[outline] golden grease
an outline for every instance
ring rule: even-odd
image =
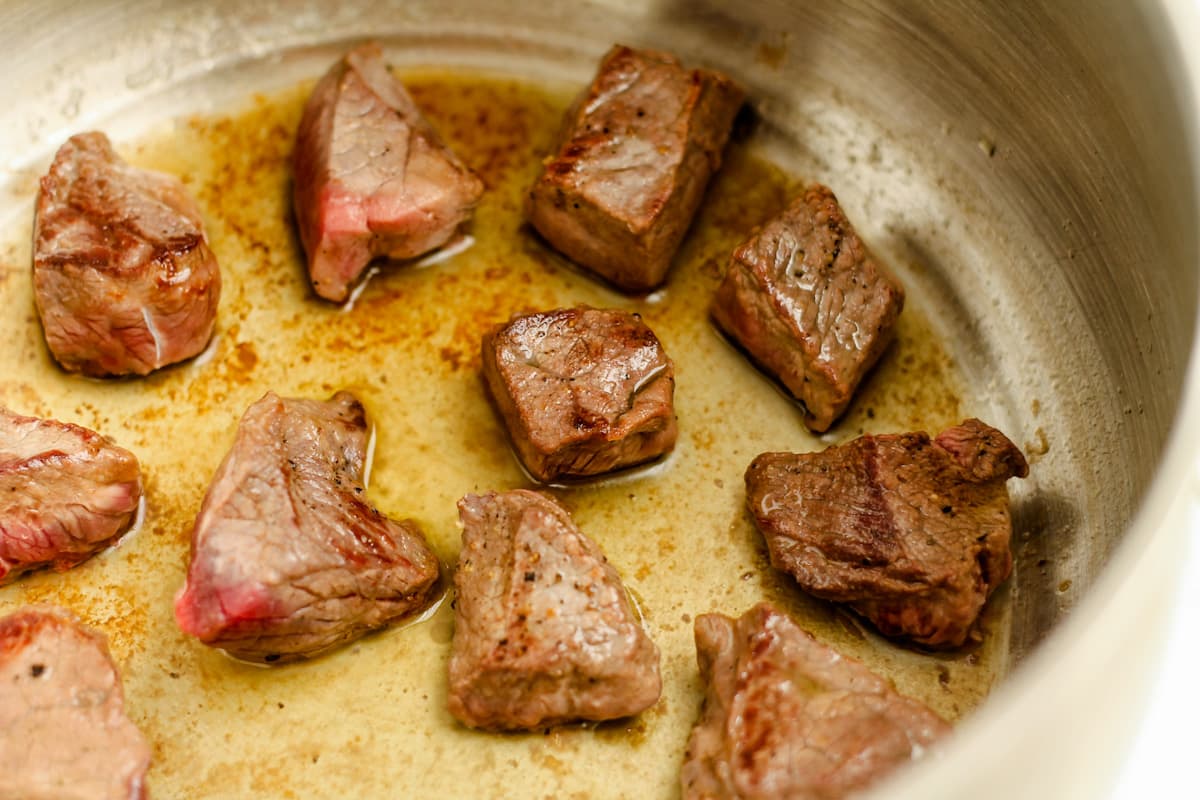
[[[146,524],[121,545],[66,574],[38,573],[0,591],[0,614],[32,601],[62,604],[108,634],[124,676],[128,711],[154,745],[151,790],[155,798],[499,797],[536,792],[548,797],[607,797],[635,784],[644,797],[675,796],[684,743],[701,704],[691,620],[713,609],[736,616],[764,597],[779,603],[822,640],[864,661],[951,719],[969,711],[985,694],[1002,659],[1008,614],[1002,601],[987,612],[988,643],[973,652],[933,656],[886,644],[843,611],[805,596],[768,566],[763,542],[744,511],[743,470],[762,450],[813,450],[869,431],[938,430],[965,417],[958,371],[913,298],[900,320],[898,339],[832,434],[817,439],[805,430],[798,409],[713,330],[706,309],[730,252],[755,226],[782,208],[799,183],[754,155],[753,138],[733,143],[664,290],[647,298],[626,298],[579,273],[546,248],[522,221],[521,205],[571,93],[495,76],[410,72],[405,80],[441,134],[487,184],[465,251],[433,266],[384,265],[348,311],[311,295],[291,219],[288,156],[308,85],[254,100],[238,114],[188,118],[163,135],[117,146],[132,162],[181,175],[200,202],[224,278],[216,342],[204,357],[140,380],[97,382],[63,374],[49,360],[33,310],[27,226],[15,231],[0,266],[0,350],[5,365],[0,402],[19,412],[52,416],[96,428],[138,454],[146,476]],[[322,397],[345,387],[362,398],[378,429],[371,495],[382,512],[418,520],[442,561],[453,565],[460,545],[455,502],[464,493],[528,485],[481,388],[478,351],[482,331],[518,312],[582,303],[640,311],[676,362],[680,444],[665,464],[555,493],[603,549],[636,595],[663,656],[664,691],[661,703],[637,719],[523,735],[489,735],[464,729],[446,713],[446,673],[452,613],[446,602],[429,621],[377,634],[311,663],[262,670],[237,663],[179,633],[172,616],[172,597],[184,580],[190,525],[242,412],[265,392]]]

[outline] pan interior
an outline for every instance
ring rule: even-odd
[[[711,609],[737,614],[762,597],[778,601],[823,640],[875,667],[952,719],[968,713],[1072,605],[1107,559],[1148,481],[1177,401],[1194,309],[1195,275],[1169,266],[1195,262],[1195,237],[1178,236],[1196,203],[1160,182],[1175,140],[1153,159],[1137,136],[1172,107],[1108,72],[1080,32],[1064,33],[1066,12],[1030,4],[998,19],[954,6],[927,18],[918,8],[746,3],[735,20],[717,7],[607,4],[582,12],[551,3],[545,16],[515,28],[502,6],[411,4],[402,12],[292,18],[290,25],[185,7],[179,27],[146,38],[161,58],[135,64],[106,56],[13,103],[31,116],[5,133],[10,148],[0,207],[9,241],[0,260],[0,322],[0,405],[90,425],[138,453],[147,477],[146,522],[118,548],[65,575],[38,574],[0,591],[0,613],[32,601],[62,604],[107,633],[125,675],[129,711],[156,747],[151,787],[158,797],[383,796],[411,790],[502,797],[512,785],[539,787],[548,796],[671,795],[687,731],[700,705],[690,621]],[[664,700],[636,720],[517,736],[476,735],[455,724],[445,711],[445,669],[452,615],[447,602],[425,621],[383,633],[308,664],[265,670],[238,664],[181,636],[171,618],[171,597],[182,582],[190,523],[242,411],[266,391],[319,397],[345,387],[359,394],[378,427],[371,497],[385,514],[417,518],[447,565],[458,555],[454,501],[466,492],[526,485],[477,379],[481,330],[514,312],[579,303],[639,310],[677,362],[681,445],[664,465],[557,493],[624,576],[664,657]],[[985,645],[934,657],[887,644],[836,608],[807,599],[772,571],[742,506],[741,472],[758,451],[815,449],[868,432],[939,428],[976,415],[1004,430],[1031,457],[1032,477],[1013,484],[1017,575],[988,605]],[[521,201],[567,103],[612,40],[661,46],[728,71],[749,87],[758,121],[735,142],[663,293],[627,299],[573,271],[521,225]],[[225,280],[215,345],[203,358],[140,381],[93,382],[64,375],[49,361],[32,308],[28,240],[35,180],[67,134],[93,128],[107,130],[130,161],[182,175],[200,200]],[[374,16],[389,56],[441,132],[488,183],[467,250],[440,264],[385,266],[348,311],[321,304],[308,293],[290,217],[287,152],[307,89]],[[799,412],[711,329],[704,310],[731,248],[809,179],[829,183],[866,240],[902,277],[911,294],[896,342],[835,431],[819,439],[804,431]],[[1062,125],[1063,106],[1092,125]],[[1055,35],[1076,48],[1034,49]],[[1141,69],[1137,36],[1121,44]],[[1039,69],[1063,79],[1056,85],[1032,79]],[[1127,9],[1126,31],[1147,28]],[[102,67],[121,77],[105,92]],[[115,24],[95,8],[97,31]]]

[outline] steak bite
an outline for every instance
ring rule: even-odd
[[[743,102],[743,91],[724,75],[712,71],[686,68],[670,53],[615,46],[604,56],[595,79],[567,113],[558,152],[546,160],[544,170],[531,191],[527,211],[530,222],[555,249],[626,291],[648,291],[661,283],[703,197],[709,178],[719,168],[735,115]]]
[[[901,283],[866,249],[829,188],[815,184],[735,251],[711,309],[713,319],[763,368],[778,379],[805,407],[805,422],[813,431],[824,432],[845,411],[858,385],[892,340],[895,323],[904,305],[905,293]]]
[[[247,410],[238,427],[234,445],[218,469],[195,522],[187,581],[175,600],[175,618],[183,631],[244,660],[274,662],[314,656],[427,606],[435,595],[440,566],[414,521],[394,522],[367,504],[363,494],[368,427],[363,406],[348,392],[338,392],[330,400],[284,399],[270,392]]]
[[[73,424],[22,416],[0,407],[0,586],[29,570],[49,565],[61,572],[78,564],[112,543],[130,528],[136,518],[142,492],[139,463],[133,454],[93,431]]]
[[[449,670],[449,712],[468,726],[487,729],[533,729],[578,720],[608,720],[636,714],[656,703],[661,691],[658,649],[643,630],[618,575],[596,544],[576,527],[565,510],[549,498],[531,491],[514,491],[465,496],[458,504],[463,527],[463,546],[455,576],[455,626]]]
[[[146,797],[144,778],[151,759],[151,750],[140,731],[126,716],[121,681],[103,636],[78,624],[72,617],[54,608],[25,609],[0,620],[0,796],[7,798],[53,798],[57,800],[140,800]]]
[[[47,175],[42,178],[36,204],[33,277],[36,305],[51,354],[65,370],[93,376],[141,375],[199,354],[212,337],[220,292],[220,274],[216,260],[208,245],[199,208],[176,177],[133,167],[118,158],[105,134],[96,132],[75,135],[60,148]]]
[[[1019,449],[1000,432],[973,418],[943,432],[932,442],[925,432],[862,437],[816,454],[765,453],[756,458],[745,473],[748,507],[766,541],[773,566],[792,575],[806,592],[828,600],[848,603],[887,636],[904,637],[931,647],[955,647],[964,643],[989,595],[1012,573],[1011,528],[1007,479],[1027,476],[1029,467]]]
[[[515,450],[527,470],[539,481],[590,476],[651,461],[673,450],[678,432],[673,406],[674,366],[652,331],[636,313],[580,307],[518,316],[484,335],[482,351],[483,374],[490,393],[507,426]]]
[[[861,791],[896,768],[921,756],[925,750],[950,731],[949,725],[923,704],[898,694],[892,685],[857,661],[824,646],[769,604],[758,604],[736,621],[720,614],[701,615],[694,624],[700,674],[707,689],[702,712],[689,740],[680,777],[684,800],[834,800]]]
[[[355,48],[329,70],[315,87],[302,115],[293,156],[295,212],[314,290],[321,297],[336,302],[346,301],[352,286],[373,258],[410,259],[445,245],[470,216],[483,191],[483,184],[446,146],[400,82],[389,71],[378,43],[368,43]]]

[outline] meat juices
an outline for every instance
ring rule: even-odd
[[[661,691],[658,649],[642,629],[620,579],[597,545],[576,527],[565,510],[549,498],[531,491],[516,490],[498,494],[468,495],[458,502],[463,529],[463,545],[455,577],[455,627],[449,669],[449,711],[467,726],[494,730],[542,728],[575,720],[608,720],[636,714],[656,703]]]
[[[545,162],[544,170],[531,190],[527,210],[530,222],[555,249],[625,291],[645,292],[662,283],[713,173],[719,168],[735,116],[743,101],[743,91],[720,72],[685,68],[669,53],[615,46],[605,56],[592,83],[567,113],[558,151]]]
[[[22,416],[0,407],[0,586],[26,571],[49,565],[61,572],[78,564],[116,541],[135,521],[142,492],[139,463],[133,454],[91,430],[68,423]]]
[[[780,380],[790,393],[805,405],[805,422],[813,431],[825,432],[846,409],[858,385],[892,340],[896,321],[904,305],[905,290],[888,269],[874,258],[844,215],[831,189],[815,184],[735,251],[711,309],[712,317],[762,368]]]
[[[485,334],[482,349],[483,374],[490,393],[507,426],[513,446],[527,470],[539,481],[591,476],[653,460],[673,450],[678,432],[673,406],[674,366],[655,336],[636,313],[580,307],[519,316]]]
[[[363,481],[369,431],[363,407],[349,392],[338,392],[328,401],[283,399],[270,392],[247,410],[240,423],[233,446],[216,472],[195,523],[187,582],[175,600],[175,617],[182,630],[245,661],[283,662],[316,655],[425,607],[435,596],[440,566],[414,521],[393,522],[366,503]]]
[[[695,636],[701,679],[707,688],[702,713],[689,739],[681,774],[682,796],[687,800],[834,800],[861,791],[896,768],[916,758],[951,730],[947,723],[922,704],[897,693],[891,684],[859,663],[823,645],[768,603],[758,604],[736,621],[721,614],[704,614],[695,621]]]
[[[93,376],[143,375],[199,354],[208,344],[214,329],[221,284],[217,262],[208,245],[199,209],[178,178],[129,166],[117,156],[105,134],[94,132],[75,135],[62,146],[41,183],[36,203],[33,279],[36,305],[51,354],[65,370]]]
[[[929,647],[957,647],[964,643],[988,597],[1012,572],[1011,527],[1007,479],[1027,476],[1029,467],[1019,449],[998,431],[973,418],[942,432],[934,441],[924,432],[862,437],[816,454],[765,453],[756,458],[745,473],[747,505],[768,545],[772,566],[791,574],[805,591],[825,599],[849,604],[886,635],[906,638]]]
[[[302,115],[293,156],[295,211],[313,288],[320,297],[336,302],[346,301],[353,285],[373,258],[410,259],[445,245],[471,215],[483,191],[483,184],[446,146],[403,87],[389,72],[378,44],[370,43],[357,47],[331,68],[315,87]]]
[[[151,759],[151,749],[136,726],[126,717],[121,681],[103,636],[78,624],[72,617],[56,609],[34,608],[0,618],[0,796],[7,798],[53,798],[57,800],[140,800],[146,797],[144,778]]]

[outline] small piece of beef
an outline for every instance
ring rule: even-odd
[[[470,216],[483,191],[483,184],[446,146],[400,82],[389,72],[378,44],[366,43],[351,51],[329,71],[315,87],[303,113],[293,154],[295,214],[308,259],[308,269],[315,292],[325,299],[342,303],[370,261],[377,257],[408,260],[445,245]]]
[[[529,472],[540,481],[591,476],[635,465],[660,457],[674,449],[678,431],[673,405],[674,367],[656,337],[636,313],[580,307],[519,316],[485,334],[482,349],[483,372],[490,394],[504,419],[517,454]]]
[[[740,88],[719,72],[684,68],[672,54],[615,45],[604,57],[594,80],[567,113],[558,152],[546,160],[544,170],[531,191],[527,211],[531,223],[556,250],[626,291],[647,291],[662,283],[713,173],[720,167],[723,151],[744,96]]]
[[[791,574],[805,591],[825,599],[848,603],[887,636],[904,637],[931,647],[956,647],[964,643],[989,595],[1012,573],[1011,524],[1006,480],[1028,475],[1027,463],[1018,448],[1000,432],[974,419],[942,432],[933,442],[925,432],[863,437],[816,454],[765,453],[756,458],[745,473],[748,507],[767,543],[773,566]]]
[[[858,385],[889,344],[906,295],[903,288],[890,271],[873,257],[844,215],[833,193],[826,186],[814,185],[734,252],[725,278],[718,289],[711,311],[714,320],[806,407],[805,422],[814,431],[825,432],[846,409]]]
[[[283,399],[270,392],[248,409],[239,424],[234,444],[218,469],[195,522],[187,582],[176,598],[175,613],[180,629],[239,658],[253,661],[278,662],[316,655],[425,607],[436,596],[440,566],[414,521],[393,522],[366,503],[364,492],[368,429],[364,408],[353,395],[340,391],[329,400]]]
[[[837,800],[862,790],[900,766],[920,757],[931,745],[951,731],[948,724],[923,704],[898,694],[891,684],[858,662],[826,647],[769,604],[761,603],[735,621],[721,614],[704,614],[695,621],[695,637],[701,677],[707,689],[702,713],[690,737],[680,775],[684,800]]]
[[[151,759],[151,749],[136,726],[126,717],[121,681],[103,636],[80,625],[72,616],[56,609],[34,608],[0,618],[0,797],[25,800],[138,800],[146,797],[144,778]]]
[[[221,284],[217,262],[208,245],[199,208],[176,177],[132,167],[118,157],[104,133],[93,132],[74,136],[61,148],[41,183],[36,205],[33,276],[36,304],[50,352],[65,370],[95,376],[141,375],[199,354],[208,344],[214,329]]]
[[[469,495],[458,502],[463,529],[463,546],[455,576],[455,628],[449,670],[449,710],[457,719],[472,727],[488,729],[533,729],[578,720],[606,720],[637,714],[657,702],[661,691],[658,649],[643,630],[618,575],[596,544],[576,527],[566,511],[555,502],[535,492],[516,490],[499,494]]]
[[[71,424],[22,416],[0,407],[0,586],[29,570],[50,565],[61,572],[78,564],[117,540],[135,521],[141,495],[140,467],[133,454],[93,431]]]

